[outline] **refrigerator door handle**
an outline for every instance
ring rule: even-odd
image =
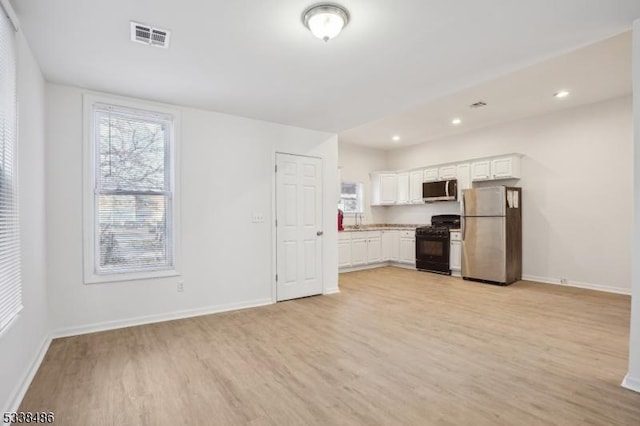
[[[464,242],[465,238],[465,232],[466,234],[465,218],[463,217],[461,217],[461,237]]]

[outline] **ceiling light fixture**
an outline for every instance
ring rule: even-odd
[[[561,90],[561,91],[555,93],[553,96],[557,98],[563,98],[567,97],[570,93],[569,92],[565,90]]]
[[[347,10],[341,6],[333,4],[317,4],[309,8],[303,13],[302,20],[304,24],[311,32],[316,37],[325,41],[325,42],[338,36],[344,27],[348,24],[350,16]]]
[[[396,142],[400,141],[400,137],[398,135],[394,135],[392,138],[393,141]]]
[[[455,118],[450,122],[454,125],[458,125],[461,124],[462,120],[459,118]]]

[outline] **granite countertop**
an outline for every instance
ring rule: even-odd
[[[450,232],[460,232],[461,230],[460,228],[457,228],[453,229],[449,229]]]
[[[349,225],[344,227],[344,231],[350,232],[361,231],[389,230],[415,230],[417,227],[426,226],[425,224],[366,224],[361,226],[357,228],[353,225]]]

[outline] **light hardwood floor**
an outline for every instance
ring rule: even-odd
[[[627,367],[630,297],[527,282],[502,288],[437,275],[389,267],[340,275],[341,294],[295,300],[264,307],[54,340],[21,406],[21,410],[55,411],[56,424],[63,425],[397,425],[640,425],[640,394],[619,387]]]

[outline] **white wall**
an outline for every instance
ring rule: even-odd
[[[176,293],[177,278],[171,278],[85,285],[82,279],[82,128],[82,89],[47,83],[47,195],[48,269],[52,318],[58,335],[240,307],[270,303],[274,294],[272,192],[276,151],[319,156],[324,159],[324,276],[325,292],[337,291],[336,213],[337,185],[337,139],[334,135],[189,108],[181,108],[181,173],[182,277],[185,293]],[[265,223],[251,224],[252,211],[265,214]]]
[[[634,118],[634,201],[633,252],[633,271],[632,308],[630,329],[629,358],[629,370],[622,385],[640,393],[640,19],[634,23],[633,32],[633,76],[634,96],[633,100]]]
[[[45,235],[45,209],[44,178],[45,161],[44,130],[44,80],[27,44],[21,33],[18,33],[17,41],[18,59],[17,73],[18,77],[19,132],[18,147],[19,173],[19,197],[22,261],[23,310],[15,321],[0,339],[0,407],[2,412],[16,409],[31,379],[30,374],[32,368],[49,343],[48,335],[49,331],[46,278]]]
[[[471,132],[466,134],[388,152],[386,165],[379,169],[397,170],[513,152],[524,153],[521,180],[506,182],[523,187],[523,274],[531,279],[556,282],[565,277],[571,284],[629,293],[631,286],[631,258],[630,254],[632,213],[632,119],[631,96],[630,96]],[[428,223],[432,214],[459,213],[459,203],[449,202],[429,205],[382,207],[385,212],[382,221],[389,223]],[[340,162],[346,171],[350,165],[341,157]]]
[[[372,191],[371,187],[370,172],[378,170],[384,170],[387,164],[386,151],[355,145],[341,143],[338,150],[339,154],[340,175],[341,181],[354,182],[359,182],[363,183],[363,208],[364,212],[363,223],[383,223],[386,219],[384,207],[371,207],[371,197]],[[344,225],[351,225],[355,223],[354,215],[345,215]]]

